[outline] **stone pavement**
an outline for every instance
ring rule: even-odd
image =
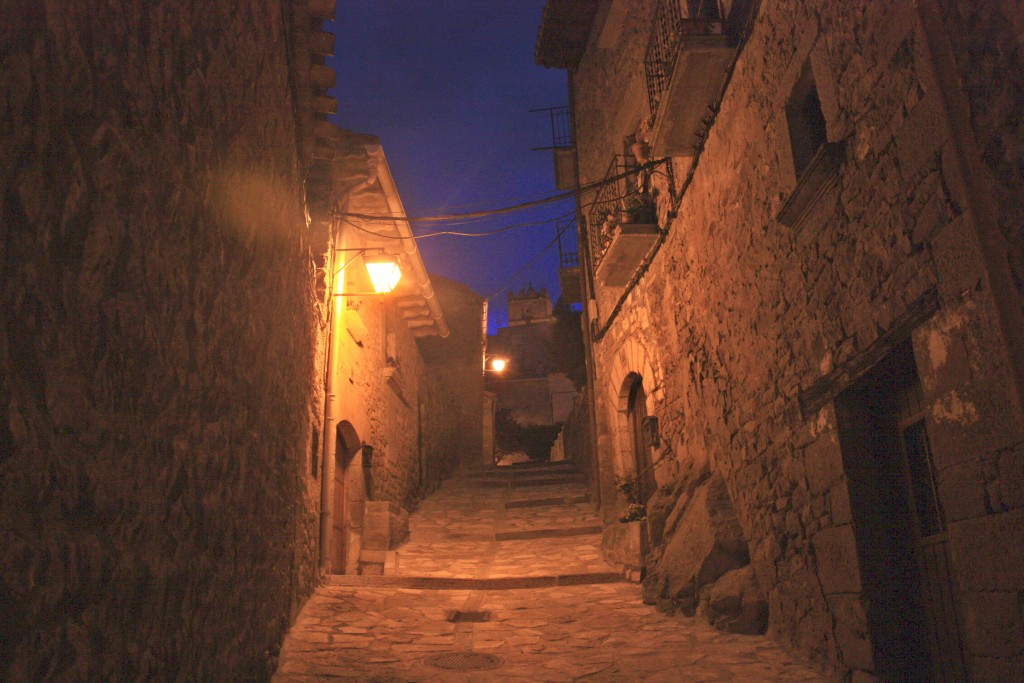
[[[584,482],[560,465],[539,468],[521,467],[506,472],[476,470],[451,479],[410,517],[410,540],[398,549],[383,576],[337,576],[310,599],[283,643],[275,683],[307,681],[595,681],[821,681],[820,675],[799,663],[765,637],[722,634],[698,619],[665,616],[641,602],[639,586],[628,583],[600,558],[600,526],[587,500]]]

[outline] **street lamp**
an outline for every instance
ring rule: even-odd
[[[355,248],[353,249],[338,249],[339,252],[353,251],[357,253],[342,265],[339,271],[347,267],[355,258],[361,254],[370,280],[373,291],[369,292],[345,292],[335,293],[334,296],[365,296],[390,293],[394,290],[403,275],[397,258],[383,253],[375,256],[367,256],[366,252],[375,249],[367,248]]]
[[[484,371],[487,372],[501,373],[508,367],[508,361],[506,358],[497,356],[496,355],[486,354],[484,357]]]
[[[403,275],[396,259],[386,255],[365,258],[364,261],[375,293],[391,293]]]

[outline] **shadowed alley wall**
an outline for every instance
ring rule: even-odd
[[[311,282],[282,4],[252,0],[240,2],[4,3],[0,43],[0,206],[0,267],[3,283],[0,339],[0,678],[7,680],[267,679],[282,632],[315,582],[315,495],[308,476],[313,416],[322,401],[315,392]]]
[[[432,490],[460,464],[479,463],[482,449],[483,401],[483,374],[481,369],[483,337],[482,322],[483,298],[464,285],[438,275],[432,275],[431,279],[451,330],[448,339],[428,337],[419,340],[418,345],[426,361],[430,379],[427,389],[424,419],[424,449],[427,467],[423,495]]]

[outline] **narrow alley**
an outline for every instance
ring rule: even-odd
[[[1024,0],[120,0],[4,2],[0,56],[0,683],[130,682],[825,681],[832,683],[1024,683]]]
[[[566,463],[538,463],[499,468],[470,468],[449,480],[410,516],[410,540],[388,555],[383,576],[337,575],[311,597],[285,640],[274,680],[280,683],[329,680],[382,681],[815,681],[822,679],[765,637],[722,633],[694,618],[667,616],[641,602],[639,585],[628,582],[600,557],[601,528],[582,478]]]

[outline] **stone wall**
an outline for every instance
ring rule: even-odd
[[[483,419],[483,375],[482,371],[483,333],[482,323],[483,299],[467,287],[455,281],[433,274],[431,280],[450,330],[450,336],[445,339],[427,337],[419,340],[419,345],[427,364],[430,380],[424,402],[423,448],[426,455],[423,495],[431,491],[462,463],[479,463],[481,458]]]
[[[1018,295],[1024,301],[1024,172],[1024,146],[1021,142],[1019,108],[1024,70],[1024,50],[1021,45],[1022,15],[1020,3],[1010,0],[966,7],[948,0],[942,0],[934,3],[944,29],[955,71],[947,75],[960,81],[963,87],[963,97],[978,159],[980,179],[991,189],[998,202],[997,223],[1007,242],[1007,257],[1010,263]]]
[[[367,499],[390,502],[409,510],[420,486],[418,467],[420,457],[417,441],[419,425],[418,405],[424,391],[426,370],[412,333],[385,298],[377,296],[344,297],[341,307],[343,320],[335,346],[337,375],[336,382],[337,420],[351,424],[357,440],[372,448],[372,463],[368,469],[361,453],[351,464],[350,504],[357,506]],[[358,278],[347,286],[347,291],[362,291],[369,287]],[[360,267],[356,264],[345,270],[355,271]]]
[[[321,408],[315,387],[312,277],[307,246],[282,6],[275,2],[72,2],[7,4],[0,36],[0,131],[0,260],[3,264],[0,351],[0,677],[7,680],[267,679],[282,635],[316,580],[316,500],[309,472],[315,415]]]
[[[596,476],[592,455],[595,449],[592,441],[591,420],[588,395],[589,387],[585,386],[577,397],[572,411],[563,425],[561,435],[565,458],[572,461],[579,472],[585,476],[592,487],[591,496],[592,501],[597,502],[599,492],[594,487]]]
[[[632,460],[624,392],[635,375],[643,378],[648,413],[660,419],[658,484],[671,491],[687,469],[707,465],[724,479],[747,543],[756,576],[768,599],[772,635],[844,674],[873,669],[849,494],[832,400],[903,339],[911,338],[922,381],[941,501],[947,516],[955,585],[959,585],[969,666],[981,678],[1013,680],[1020,663],[1020,598],[1024,580],[1009,536],[1024,507],[1018,495],[1024,430],[1011,356],[995,322],[1002,292],[989,286],[991,269],[957,156],[935,61],[913,2],[887,3],[764,3],[738,59],[691,178],[689,161],[673,160],[679,197],[659,196],[660,215],[668,229],[632,289],[599,291],[595,349],[603,502],[614,492],[614,476],[629,475]],[[655,2],[631,3],[614,47],[589,47],[574,77],[582,183],[599,180],[628,135],[643,134],[648,117],[642,63]],[[805,63],[810,63],[831,142],[843,143],[845,157],[834,184],[825,188],[796,227],[786,227],[776,217],[797,185],[784,111],[786,101]],[[1015,75],[998,92],[991,116],[975,115],[987,163],[1008,176],[1009,190],[996,192],[1001,215],[1016,215],[1020,127],[1007,108],[1021,79]],[[978,9],[987,29],[949,4],[947,23],[968,25],[985,37],[998,34],[1006,63],[973,55],[969,38],[954,41],[971,101],[978,105],[993,74],[1017,67],[1021,49],[996,13]],[[994,610],[994,590],[1008,607]]]

